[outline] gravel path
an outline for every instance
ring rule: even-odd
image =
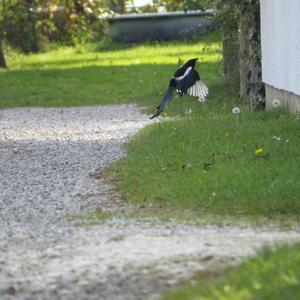
[[[282,242],[292,242],[300,239],[299,230],[281,231],[260,228],[256,230],[247,226],[237,227],[195,226],[172,223],[164,224],[150,220],[140,221],[122,218],[114,218],[92,227],[77,226],[72,216],[97,210],[110,210],[127,209],[108,197],[110,187],[93,175],[113,161],[121,157],[125,154],[121,147],[134,132],[146,125],[149,121],[147,116],[141,114],[135,105],[112,106],[59,109],[20,109],[0,110],[0,299],[113,299],[131,300],[157,297],[161,291],[180,282],[190,279],[196,271],[209,270],[240,262],[244,257],[255,254],[256,250],[266,244],[271,245]]]

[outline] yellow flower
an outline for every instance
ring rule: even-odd
[[[263,153],[263,149],[261,148],[259,148],[255,150],[255,155],[259,155]]]
[[[168,168],[168,166],[163,167],[161,168],[161,172],[163,172],[167,170]]]
[[[74,20],[78,18],[79,17],[75,14],[71,14],[70,17],[71,20]]]

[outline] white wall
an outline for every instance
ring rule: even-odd
[[[261,0],[261,20],[262,42],[262,60],[263,82],[264,82],[274,87],[300,95],[300,0]]]

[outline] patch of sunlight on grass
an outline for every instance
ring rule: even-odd
[[[179,59],[186,60],[192,57],[199,57],[201,62],[217,62],[221,60],[220,43],[217,39],[213,39],[209,44],[206,40],[198,41],[193,43],[184,41],[180,42],[171,42],[141,45],[127,49],[101,52],[95,50],[94,47],[87,48],[84,52],[78,52],[76,48],[72,47],[63,47],[46,53],[26,55],[18,54],[8,58],[8,62],[11,70],[30,69],[40,68],[45,69],[56,68],[60,69],[91,66],[127,66],[143,64],[176,64]]]

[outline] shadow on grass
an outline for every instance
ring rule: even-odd
[[[125,50],[132,49],[142,46],[148,46],[153,47],[158,46],[162,46],[166,45],[167,46],[179,44],[190,44],[192,45],[201,42],[206,44],[204,45],[208,45],[211,43],[215,43],[220,41],[220,36],[218,32],[209,32],[200,36],[194,36],[190,38],[184,38],[173,40],[152,41],[148,41],[140,43],[122,43],[113,41],[110,39],[104,40],[96,45],[95,50],[101,52],[105,52]]]

